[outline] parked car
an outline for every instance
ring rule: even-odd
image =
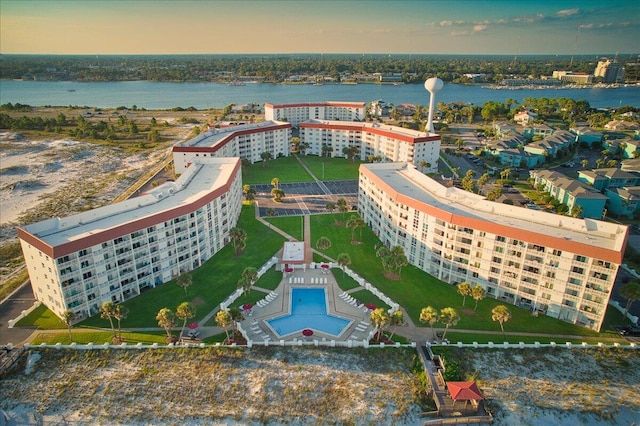
[[[640,326],[624,326],[619,328],[619,331],[622,336],[640,336]]]

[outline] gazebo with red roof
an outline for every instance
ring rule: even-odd
[[[465,408],[467,402],[471,400],[475,407],[478,405],[478,402],[484,400],[484,398],[481,393],[476,383],[472,381],[460,382],[455,382],[451,381],[446,383],[449,393],[455,404],[456,401],[463,400],[465,401]]]

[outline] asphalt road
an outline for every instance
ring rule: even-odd
[[[4,345],[11,343],[15,345],[19,344],[29,337],[35,329],[35,327],[18,327],[10,329],[8,327],[9,320],[17,318],[23,310],[29,309],[35,301],[32,290],[31,284],[23,285],[23,286],[12,295],[0,304],[0,345]]]

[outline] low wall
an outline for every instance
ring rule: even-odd
[[[427,347],[447,347],[470,348],[481,348],[504,349],[545,348],[566,348],[570,349],[575,348],[611,348],[634,349],[639,349],[638,344],[632,342],[628,344],[615,343],[611,344],[606,344],[602,343],[592,344],[585,342],[578,344],[570,342],[560,343],[555,342],[545,343],[536,342],[529,344],[522,342],[515,344],[507,343],[509,342],[499,343],[489,342],[485,344],[481,344],[477,342],[469,343],[456,342],[458,343],[443,343],[437,344],[431,343],[427,343]]]
[[[389,313],[390,314],[398,310],[399,310],[399,304],[392,300],[390,298],[380,291],[370,283],[353,271],[346,267],[343,268],[338,264],[334,262],[324,262],[318,263],[314,262],[310,264],[310,269],[315,269],[320,268],[322,264],[328,264],[332,268],[336,268],[343,269],[345,273],[355,280],[359,284],[366,289],[390,306]]]
[[[236,344],[226,345],[219,343],[212,344],[200,343],[176,345],[172,343],[171,344],[163,345],[157,343],[151,344],[130,344],[124,343],[117,345],[107,343],[101,344],[87,343],[89,344],[81,344],[73,343],[66,345],[59,343],[53,345],[49,345],[44,343],[37,345],[26,344],[22,347],[29,349],[46,348],[82,350],[123,349],[172,349],[195,348],[222,347],[234,348],[245,347],[249,348],[263,346],[305,346],[328,347],[338,347],[353,348],[358,347],[383,349],[385,348],[416,347],[416,343],[404,344],[397,343],[393,345],[377,344],[370,344],[368,340],[357,341],[313,340],[300,340],[288,341],[283,340],[275,341],[264,341],[256,342],[248,340],[246,345],[238,345]]]
[[[8,320],[8,328],[13,328],[17,322],[24,318],[25,317],[29,314],[35,309],[41,305],[41,301],[35,301],[34,303],[29,309],[21,311],[20,315],[14,319]]]

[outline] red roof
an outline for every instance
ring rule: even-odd
[[[457,400],[482,400],[484,399],[480,391],[475,382],[447,382],[446,384],[452,399]]]

